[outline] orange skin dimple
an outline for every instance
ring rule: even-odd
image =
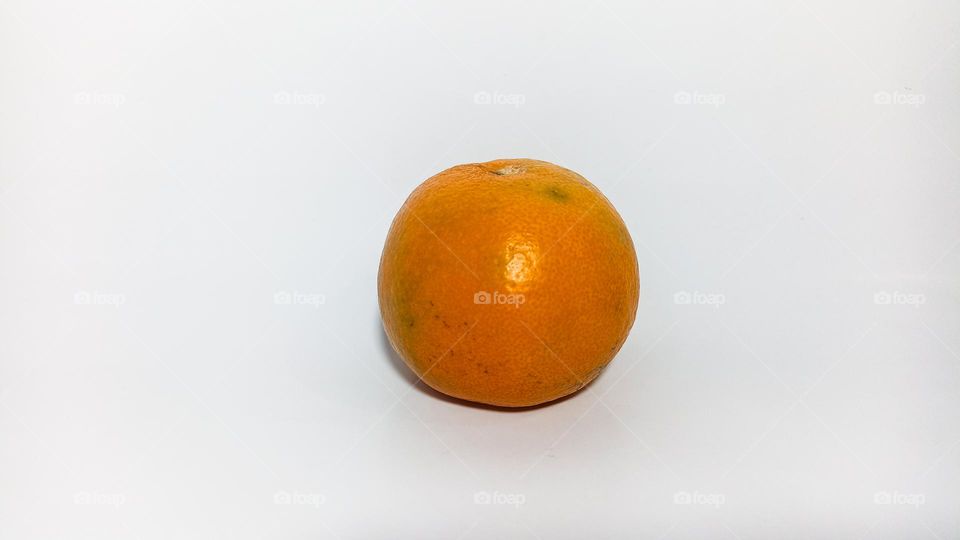
[[[597,376],[618,352],[633,325],[639,298],[639,270],[631,237],[618,213],[598,189],[574,172],[540,160],[508,159],[452,167],[428,179],[412,193],[393,221],[382,254],[378,282],[381,314],[388,339],[409,367],[432,388],[457,398],[499,406],[520,407],[548,402],[579,390]]]

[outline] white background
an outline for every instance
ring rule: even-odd
[[[5,2],[0,7],[0,534],[3,538],[572,538],[957,538],[960,533],[960,110],[960,6],[952,0],[932,1],[451,2],[411,0],[375,2]],[[384,343],[374,281],[389,220],[416,184],[449,165],[530,156],[573,168],[598,185],[620,210],[635,239],[642,273],[641,305],[633,332],[617,359],[595,384],[573,398],[539,409],[511,413],[463,405],[421,389]],[[297,293],[290,304],[274,302],[276,293]]]

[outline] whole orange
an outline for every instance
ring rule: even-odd
[[[380,309],[386,333],[395,350],[417,376],[436,390],[455,397],[498,406],[517,407],[541,404],[577,391],[593,380],[618,352],[634,322],[639,296],[639,271],[632,239],[621,217],[601,192],[579,174],[548,162],[526,159],[508,159],[454,166],[430,178],[414,190],[396,216],[389,231],[381,258],[378,281]]]

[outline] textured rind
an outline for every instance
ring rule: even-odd
[[[386,335],[399,355],[415,373],[434,389],[455,397],[497,406],[520,407],[547,402],[579,390],[596,376],[618,352],[633,325],[639,298],[639,272],[632,240],[620,216],[600,191],[577,173],[543,161],[514,159],[455,166],[431,177],[414,190],[393,221],[382,254],[378,282],[380,307]],[[502,303],[475,303],[477,292],[499,293]]]

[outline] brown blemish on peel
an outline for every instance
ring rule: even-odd
[[[569,195],[561,189],[555,186],[551,186],[545,190],[545,194],[550,198],[558,202],[565,202],[569,199]]]

